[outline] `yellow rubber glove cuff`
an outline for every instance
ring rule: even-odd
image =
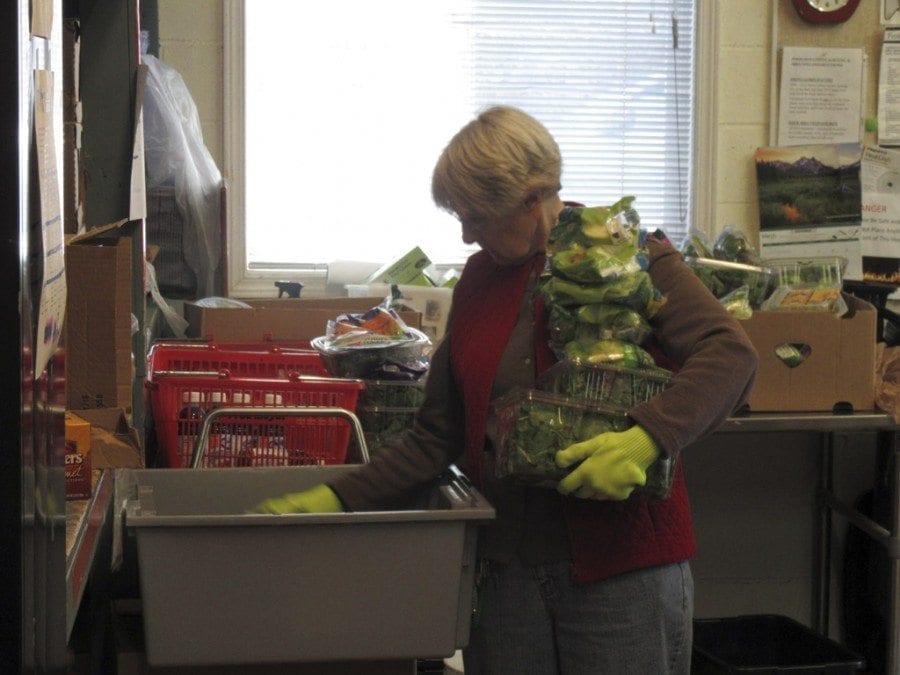
[[[343,512],[343,506],[335,492],[325,484],[319,484],[305,491],[290,493],[277,497],[264,500],[251,510],[256,513],[273,514],[306,513],[326,513]]]
[[[645,484],[647,468],[658,458],[660,451],[654,440],[642,427],[636,425],[623,432],[609,432],[570,446],[558,452],[555,457],[556,464],[564,468],[581,463],[559,482],[558,489],[562,494],[571,494],[579,498],[605,500],[623,500],[629,497],[634,489]]]

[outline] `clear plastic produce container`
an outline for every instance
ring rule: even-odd
[[[776,281],[775,272],[768,266],[758,266],[710,258],[686,257],[685,261],[694,271],[698,277],[717,298],[721,298],[740,287],[746,285],[749,290],[749,298],[751,307],[757,309],[773,290]]]
[[[538,389],[552,393],[578,398],[626,409],[651,398],[662,391],[671,379],[671,373],[664,370],[625,368],[596,364],[581,364],[570,361],[561,361],[547,370],[538,380]]]
[[[499,478],[508,479],[544,487],[555,487],[574,467],[559,468],[555,462],[555,453],[571,445],[606,432],[624,431],[633,424],[622,409],[565,396],[531,389],[518,389],[495,401],[493,405],[498,425],[498,447],[496,451],[496,474]],[[657,460],[648,468],[646,484],[634,491],[633,496],[666,498],[671,488],[677,457],[666,456]]]
[[[417,408],[424,400],[425,380],[423,379],[413,381],[405,380],[365,380],[366,387],[360,396],[359,405],[363,407],[396,408]]]
[[[840,289],[843,283],[843,274],[848,260],[840,256],[821,256],[806,258],[776,258],[764,260],[765,264],[774,271],[777,286],[803,286],[835,288]]]
[[[367,406],[357,410],[361,426],[364,432],[368,447],[372,450],[373,454],[377,453],[379,447],[392,439],[406,429],[412,426],[414,418],[418,408],[414,407],[389,407]]]

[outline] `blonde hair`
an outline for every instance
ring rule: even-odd
[[[454,135],[438,159],[432,175],[432,197],[437,206],[463,219],[503,218],[514,212],[535,192],[542,197],[559,192],[562,164],[559,147],[550,133],[540,122],[520,109],[509,106],[496,106],[486,109]]]

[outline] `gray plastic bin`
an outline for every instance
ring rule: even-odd
[[[390,511],[325,514],[260,515],[244,513],[264,498],[310,487],[356,466],[317,466],[183,470],[143,469],[128,472],[136,496],[126,504],[125,527],[136,536],[147,656],[150,665],[164,666],[392,659],[447,656],[468,642],[477,524],[494,518],[494,510],[454,466],[406,508]]]

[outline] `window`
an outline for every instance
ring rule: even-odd
[[[497,102],[520,106],[541,120],[560,142],[564,163],[562,198],[603,205],[630,193],[646,227],[662,227],[677,242],[690,223],[695,0],[399,0],[298,3],[293,0],[230,0],[226,6],[226,100],[226,175],[230,184],[229,216],[230,292],[236,295],[271,294],[272,278],[296,278],[310,287],[310,295],[324,287],[329,263],[338,259],[386,263],[418,245],[437,263],[458,267],[475,248],[462,245],[459,224],[434,206],[430,197],[430,172],[442,148],[453,133],[483,107]]]

